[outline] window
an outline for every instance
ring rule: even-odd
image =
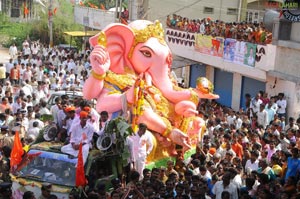
[[[203,13],[209,14],[213,14],[214,10],[214,8],[210,7],[204,7]]]
[[[227,8],[227,15],[237,15],[237,9],[235,8]]]

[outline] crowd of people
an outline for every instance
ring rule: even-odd
[[[245,109],[236,111],[210,100],[201,100],[198,110],[205,123],[202,137],[196,148],[196,152],[185,160],[179,155],[174,159],[170,159],[165,166],[149,169],[145,167],[145,159],[152,149],[151,142],[147,136],[147,126],[141,123],[136,134],[128,140],[128,146],[132,148],[132,153],[128,163],[132,166],[127,181],[121,177],[111,180],[112,188],[108,193],[106,185],[100,182],[88,190],[88,198],[110,198],[114,199],[143,198],[207,199],[211,198],[220,199],[256,198],[263,199],[272,197],[277,199],[290,198],[300,198],[300,163],[299,159],[300,139],[300,119],[289,117],[286,124],[286,109],[287,103],[283,93],[270,97],[266,93],[261,91],[255,96],[246,95]],[[55,48],[50,49],[36,42],[24,42],[22,53],[11,54],[11,60],[0,68],[5,68],[6,77],[2,80],[6,84],[1,87],[0,121],[1,132],[0,143],[2,157],[0,161],[0,179],[4,182],[10,182],[10,153],[13,146],[14,133],[19,130],[24,146],[36,139],[39,132],[45,125],[40,116],[51,114],[58,129],[56,140],[68,143],[61,148],[62,152],[74,156],[78,156],[79,143],[84,143],[83,152],[83,159],[85,163],[95,136],[102,134],[105,126],[109,120],[109,116],[106,111],[99,113],[85,100],[79,97],[70,100],[67,95],[56,98],[54,106],[47,107],[46,99],[53,90],[81,88],[90,71],[89,56],[90,50],[76,52]],[[42,198],[56,198],[51,192],[51,185],[42,185]],[[34,198],[34,193],[26,192],[22,198]],[[70,198],[79,198],[76,193],[70,192]]]
[[[199,19],[190,19],[186,17],[183,17],[179,15],[173,14],[173,16],[167,16],[166,23],[167,27],[179,30],[184,31],[195,33],[199,33],[205,35],[210,35],[214,37],[218,37],[229,38],[235,39],[239,41],[243,41],[258,44],[268,44],[272,42],[272,33],[268,31],[265,27],[263,23],[238,22],[227,23],[221,20],[216,20],[214,21],[209,18]]]

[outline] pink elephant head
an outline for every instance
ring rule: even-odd
[[[176,103],[182,100],[190,98],[190,91],[186,90],[178,91],[173,90],[173,82],[170,76],[170,69],[172,61],[172,55],[170,50],[164,39],[164,36],[162,26],[158,21],[154,23],[144,20],[136,20],[128,25],[118,24],[111,24],[100,33],[91,38],[90,39],[90,44],[94,47],[99,45],[99,39],[104,32],[104,46],[109,56],[110,64],[109,69],[117,74],[121,74],[125,72],[124,67],[126,66],[133,70],[137,74],[143,73],[145,76],[148,84],[154,84],[159,89],[160,89],[165,97],[172,102]],[[103,71],[98,69],[95,65],[97,65],[92,63],[93,69],[95,71]],[[107,67],[103,72],[108,69]]]

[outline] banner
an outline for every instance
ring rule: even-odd
[[[244,64],[244,59],[246,52],[246,47],[245,49],[246,42],[242,41],[236,41],[235,46],[235,52],[234,61],[232,62],[242,65]]]
[[[223,57],[224,45],[224,38],[220,37],[215,37],[199,34],[195,34],[195,50],[201,53],[219,57]]]
[[[246,42],[245,49],[246,47],[246,53],[244,57],[244,64],[250,66],[254,67],[255,62],[256,48],[257,45],[255,44]]]
[[[235,57],[236,40],[235,39],[227,38],[226,40],[225,38],[224,47],[224,52],[223,59],[226,61],[233,62]]]

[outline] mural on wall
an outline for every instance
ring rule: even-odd
[[[246,50],[245,46],[246,42],[240,41],[236,41],[235,46],[235,51],[234,60],[233,62],[238,64],[243,65],[244,61],[244,57],[246,53],[246,51],[244,50]]]
[[[195,50],[201,53],[219,57],[223,57],[224,45],[224,38],[220,37],[215,37],[199,34],[195,34]]]
[[[250,66],[254,67],[255,62],[256,48],[256,44],[246,42],[246,53],[244,57],[244,64]]]
[[[224,52],[223,59],[226,61],[232,62],[234,61],[235,53],[236,40],[235,39],[227,38],[226,40],[225,38],[224,47]]]

